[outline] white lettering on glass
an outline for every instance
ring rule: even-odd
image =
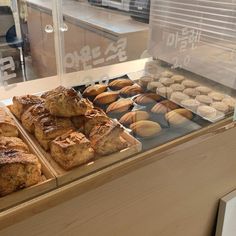
[[[1,83],[5,84],[8,80],[16,77],[16,73],[12,73],[15,71],[15,65],[14,61],[12,57],[7,57],[3,58],[0,58],[0,79]]]

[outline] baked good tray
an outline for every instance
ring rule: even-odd
[[[9,194],[0,198],[0,212],[1,212],[9,208],[29,200],[40,195],[41,195],[54,189],[57,187],[55,175],[54,176],[53,172],[48,166],[44,159],[38,151],[32,144],[31,146],[31,142],[28,137],[22,129],[18,122],[15,118],[5,106],[5,110],[7,114],[11,117],[12,117],[15,122],[18,129],[19,134],[19,138],[23,140],[27,145],[29,148],[30,152],[36,156],[37,156],[41,165],[42,171],[42,178],[41,182],[37,184],[30,187],[24,188],[15,192]]]

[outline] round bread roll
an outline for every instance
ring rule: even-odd
[[[209,105],[213,102],[212,98],[208,97],[210,96],[204,95],[197,95],[196,98],[196,100],[200,102],[201,103]]]
[[[225,95],[217,92],[212,92],[207,95],[215,101],[222,101],[225,97]]]
[[[171,95],[170,100],[171,100],[179,104],[182,102],[180,101],[186,100],[190,98],[189,96],[181,92],[173,92]]]
[[[173,84],[170,86],[173,90],[174,92],[177,91],[181,92],[186,88],[181,84],[176,83],[174,84]]]
[[[171,86],[170,85],[174,84],[174,80],[171,78],[167,77],[164,77],[160,78],[159,83],[160,81],[163,85],[167,86]]]
[[[148,112],[144,111],[132,111],[130,112],[129,112],[124,115],[120,118],[119,122],[124,125],[129,125],[135,122],[143,120],[148,120],[150,116]]]
[[[209,88],[204,86],[200,86],[195,89],[201,94],[204,95],[210,94],[208,93],[212,92],[212,89]]]
[[[185,80],[182,82],[182,86],[183,85],[187,88],[195,88],[199,86],[200,85],[196,82],[191,80]]]
[[[219,111],[224,113],[225,115],[228,111],[229,113],[229,106],[223,102],[214,102],[211,104],[211,108],[212,107]]]
[[[194,99],[188,99],[186,100],[181,101],[181,105],[186,108],[193,111],[196,111],[197,109],[200,104],[201,103]]]
[[[168,77],[169,78],[173,76],[174,74],[170,71],[165,71],[160,74],[161,77]]]
[[[205,118],[209,119],[213,119],[215,118],[217,114],[217,110],[214,108],[209,106],[203,105],[204,106],[199,106],[197,110],[197,114]]]
[[[181,108],[168,112],[165,116],[166,120],[172,125],[177,126],[185,124],[187,122],[193,118],[193,116],[192,112],[186,109]]]
[[[222,102],[226,104],[226,106],[227,104],[230,110],[234,110],[236,106],[236,100],[234,98],[230,97],[227,97],[223,99]]]
[[[150,138],[155,136],[159,134],[161,131],[162,130],[160,125],[157,123],[152,121],[146,120],[142,120],[137,122],[136,122],[130,125],[130,129],[137,135],[144,138]]]
[[[159,87],[161,88],[157,88],[156,93],[163,97],[167,98],[171,98],[170,97],[173,91],[172,88],[168,87]]]
[[[170,111],[173,110],[178,109],[179,107],[178,105],[168,100],[165,100],[161,102],[156,104],[156,106],[155,104],[151,110],[152,113],[159,114],[165,114]]]
[[[139,80],[139,82],[140,86],[141,86],[146,89],[148,84],[149,83],[153,81],[154,80],[152,76],[148,75],[144,75],[146,76],[142,76]]]
[[[174,81],[176,83],[182,83],[185,79],[185,77],[181,75],[175,75],[171,77]]]
[[[185,94],[191,97],[195,97],[194,98],[198,95],[200,95],[200,92],[198,91],[194,88],[187,88],[182,92]]]
[[[165,86],[161,83],[157,81],[152,81],[154,82],[149,82],[147,86],[147,90],[154,92],[156,92],[156,89],[162,87],[163,87]]]

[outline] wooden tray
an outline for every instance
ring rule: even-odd
[[[0,212],[1,212],[9,208],[24,202],[49,191],[56,188],[57,187],[56,183],[56,179],[55,176],[48,166],[47,164],[36,149],[30,143],[28,138],[22,130],[18,127],[19,132],[19,138],[20,138],[29,146],[30,152],[38,157],[40,164],[41,162],[42,171],[43,175],[42,182],[39,183],[30,187],[14,192],[3,197],[0,197]],[[12,117],[12,115],[8,109],[6,107],[6,113]],[[18,122],[16,122],[17,126],[18,126]],[[15,122],[15,118],[13,117],[13,118]]]
[[[46,163],[48,167],[53,173],[56,177],[58,186],[60,186],[68,183],[83,177],[97,171],[101,169],[109,166],[126,158],[130,156],[138,153],[142,150],[142,146],[141,142],[136,139],[127,132],[122,133],[122,138],[128,141],[129,147],[125,149],[110,155],[100,157],[96,157],[95,160],[84,165],[80,166],[68,171],[64,170],[51,156],[50,153],[46,152],[40,145],[34,136],[24,129],[24,128],[15,116],[11,114],[18,127],[24,134],[27,138],[34,150],[35,149],[42,160]]]

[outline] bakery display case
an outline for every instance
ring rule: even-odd
[[[119,16],[110,9],[99,8],[84,2],[71,1],[43,1],[29,0],[24,3],[25,9],[30,7],[29,19],[38,14],[42,22],[37,27],[47,35],[40,41],[30,40],[33,61],[40,55],[33,68],[40,63],[41,53],[48,53],[49,60],[44,64],[39,77],[20,83],[13,83],[8,79],[14,71],[10,59],[1,61],[0,112],[0,231],[1,235],[12,235],[20,229],[28,235],[45,234],[75,235],[80,229],[81,235],[91,235],[99,231],[98,235],[140,235],[213,235],[219,199],[236,188],[235,159],[236,146],[234,142],[236,133],[234,117],[236,103],[235,80],[235,46],[234,11],[232,2],[199,1],[193,2],[189,0],[177,1],[152,0],[150,9],[149,38],[145,51],[138,58],[134,47],[138,40],[125,33],[115,41],[110,42],[102,55],[100,41],[91,36],[82,49],[71,43],[69,33],[74,32],[75,39],[83,40],[97,32],[86,28],[86,37],[77,33],[71,23],[76,21],[73,9],[83,9],[83,21],[92,28],[93,17],[97,17],[99,24],[99,37],[107,38],[107,31],[103,31],[109,23],[108,18],[115,15],[120,31],[125,31],[124,24],[139,31],[142,23],[136,24],[135,19]],[[68,68],[68,50],[73,51],[74,62],[73,67]],[[37,20],[29,22],[29,38],[34,39],[32,24]],[[53,72],[43,70],[53,65]],[[135,56],[127,57],[134,51]],[[83,69],[76,64],[82,63]],[[47,52],[48,42],[51,46]],[[80,55],[75,54],[79,49]]]

